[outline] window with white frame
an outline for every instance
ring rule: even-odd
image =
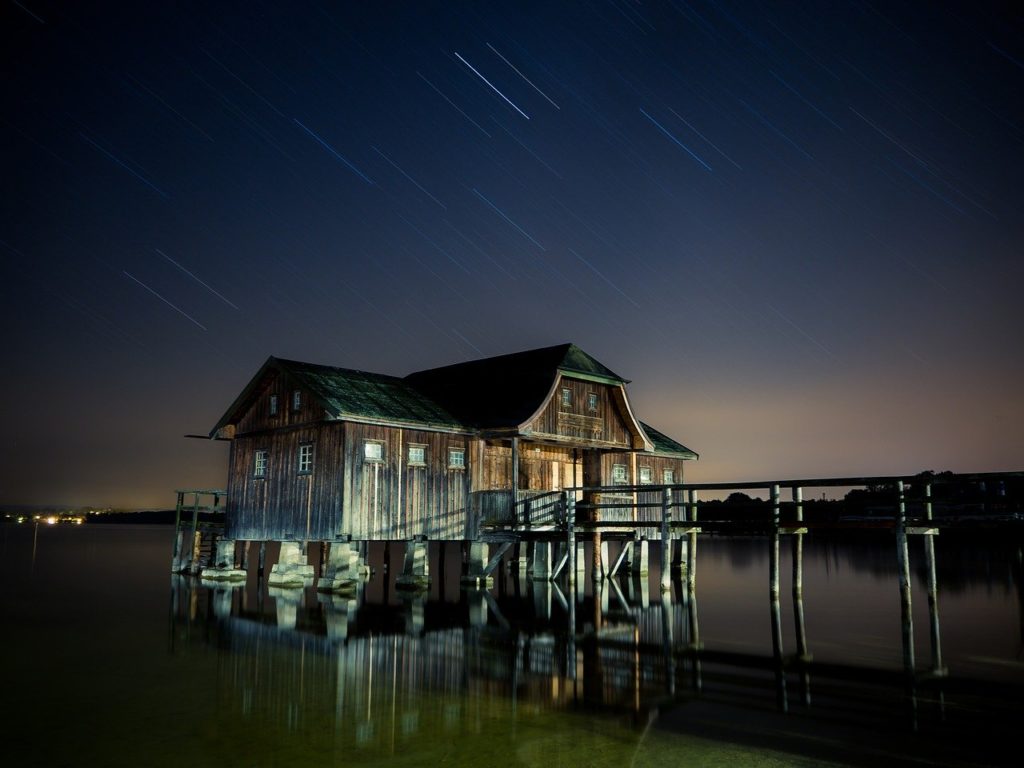
[[[448,455],[448,467],[451,469],[465,469],[465,450],[461,448],[449,448]]]
[[[674,470],[670,468],[663,470],[663,484],[670,485],[674,483]]]
[[[569,388],[563,388],[561,391],[561,403],[562,407],[569,408],[572,406],[572,390]]]
[[[292,411],[299,411],[301,408],[301,401],[302,399],[300,390],[294,390],[292,394]]]
[[[269,415],[273,416],[277,415],[278,409],[278,396],[275,394],[271,394],[269,397]]]
[[[587,399],[587,403],[588,411],[593,412],[597,412],[598,408],[598,395],[592,392],[588,394]]]
[[[639,469],[639,484],[650,484],[652,481],[652,471],[651,467],[641,466]]]
[[[628,484],[628,467],[624,464],[614,464],[612,470],[612,484]]]
[[[407,463],[411,466],[424,466],[426,463],[426,445],[410,444],[408,447],[408,452]]]
[[[253,476],[256,478],[265,478],[267,473],[267,462],[268,452],[264,449],[255,450],[254,459],[254,463]]]
[[[310,442],[299,445],[298,462],[298,470],[299,474],[308,474],[312,472],[313,460],[313,446]]]
[[[384,444],[380,441],[368,440],[364,442],[364,459],[368,461],[383,461],[384,455]]]

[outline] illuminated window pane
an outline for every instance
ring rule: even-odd
[[[449,451],[449,459],[448,464],[449,468],[458,469],[465,469],[465,453],[464,449],[451,448]]]
[[[419,445],[410,445],[408,449],[408,464],[413,465],[425,465],[425,446]]]
[[[364,444],[364,458],[369,461],[383,461],[383,443],[376,441],[366,441]]]
[[[612,479],[613,484],[628,484],[628,470],[626,465],[622,464],[613,464]]]

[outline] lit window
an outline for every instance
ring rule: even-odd
[[[663,472],[663,484],[670,485],[674,483],[674,469],[664,469]]]
[[[297,411],[301,409],[301,390],[294,390],[292,396],[292,410]]]
[[[278,411],[278,397],[275,393],[269,396],[269,414],[272,416],[276,415]]]
[[[465,453],[464,449],[449,448],[449,454],[448,467],[454,469],[465,469]]]
[[[571,389],[567,388],[563,388],[561,391],[561,405],[564,407],[571,407],[572,403],[572,393]]]
[[[368,461],[383,461],[383,443],[378,441],[365,441],[364,446],[364,458]]]
[[[313,445],[309,443],[299,445],[298,462],[298,472],[301,474],[307,474],[312,471],[313,457]]]
[[[425,465],[425,454],[426,446],[422,445],[409,445],[408,450],[408,465]]]
[[[260,449],[255,451],[254,462],[254,478],[262,478],[266,477],[267,467],[267,459],[268,451]]]
[[[628,484],[628,470],[626,465],[622,464],[613,464],[612,479],[613,484]]]
[[[652,471],[650,467],[645,467],[643,466],[639,468],[639,484],[650,484],[652,481]]]
[[[588,393],[587,402],[588,410],[595,413],[598,409],[598,397],[596,393]]]

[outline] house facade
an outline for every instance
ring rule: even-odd
[[[406,540],[420,535],[432,540],[472,539],[487,525],[542,524],[551,516],[557,493],[567,488],[623,485],[627,496],[643,492],[630,486],[682,483],[685,462],[697,458],[695,453],[635,418],[627,393],[625,380],[574,345],[566,344],[417,372],[402,378],[270,357],[210,433],[214,437],[231,440],[226,536],[244,540]]]

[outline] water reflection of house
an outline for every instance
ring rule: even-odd
[[[443,539],[473,538],[475,520],[500,521],[541,519],[553,511],[551,492],[574,486],[682,483],[684,462],[697,454],[635,418],[622,378],[574,345],[567,344],[416,372],[404,378],[269,358],[210,433],[231,441],[226,534],[233,539],[260,540],[405,539],[415,536]]]

